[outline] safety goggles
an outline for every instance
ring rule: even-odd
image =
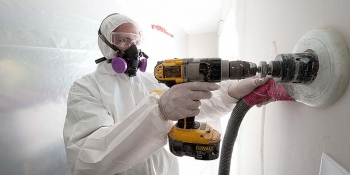
[[[140,45],[142,40],[140,35],[132,33],[116,32],[112,32],[111,35],[111,40],[110,40],[113,45],[120,47],[126,47],[131,45],[132,44],[136,44],[134,45],[138,46]]]

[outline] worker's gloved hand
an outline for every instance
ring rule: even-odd
[[[259,78],[259,76],[255,76],[255,77],[248,78],[237,81],[230,85],[228,89],[228,94],[232,97],[238,100],[239,100],[243,97],[249,94],[253,91],[258,87],[267,83],[269,79],[268,77],[264,78]],[[273,100],[268,99],[268,100],[256,105],[259,107],[263,105],[265,105]]]
[[[174,85],[161,96],[158,102],[160,111],[162,116],[165,120],[171,120],[176,121],[183,118],[190,117],[198,115],[200,111],[199,108],[202,103],[198,100],[204,99],[208,99],[212,97],[211,91],[217,90],[221,87],[215,83],[201,82],[188,82],[190,83],[185,83]]]

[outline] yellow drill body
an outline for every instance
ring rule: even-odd
[[[158,62],[154,70],[154,76],[160,83],[164,83],[169,87],[170,87],[176,84],[196,81],[207,82],[218,82],[231,79],[243,79],[243,78],[255,76],[257,69],[256,64],[242,61],[232,61],[222,60],[219,58],[205,58],[201,59],[185,58],[187,59],[179,58],[176,59],[170,59]],[[170,151],[175,155],[180,156],[184,155],[193,157],[199,160],[213,160],[219,158],[219,152],[221,137],[220,133],[206,123],[193,121],[195,117],[190,117],[188,118],[180,119],[172,128],[168,134]]]

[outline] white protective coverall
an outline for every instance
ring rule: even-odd
[[[150,93],[155,90],[164,90],[165,86],[163,84],[159,84],[151,73],[143,73],[139,71],[136,76],[131,78],[124,74],[117,74],[106,61],[102,61],[97,67],[96,71],[81,78],[75,81],[70,90],[68,99],[67,110],[67,114],[64,126],[64,139],[67,157],[70,169],[73,175],[84,174],[92,175],[105,174],[114,174],[171,175],[179,173],[177,158],[169,152],[163,147],[167,142],[167,134],[173,125],[173,121],[166,121],[162,118],[158,108],[158,100],[160,97],[155,93]],[[197,118],[203,118],[206,120],[216,120],[233,110],[233,105],[236,100],[230,97],[227,92],[228,83],[220,83],[221,89],[213,92],[213,97],[208,100],[202,100],[201,111]],[[137,26],[130,18],[119,14],[111,16],[104,20],[101,26],[101,31],[103,35],[107,35],[120,25],[124,23],[132,23]],[[99,37],[98,42],[100,50],[105,57],[110,59],[113,58],[113,51]]]

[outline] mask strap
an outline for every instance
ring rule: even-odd
[[[141,57],[145,57],[143,58],[148,59],[149,58],[148,55],[147,55],[143,52],[142,52],[140,48],[139,55]]]
[[[99,36],[102,40],[107,45],[112,49],[117,52],[117,56],[120,53],[124,53],[120,50],[115,46],[110,43],[105,37],[105,35],[104,37],[99,29],[98,34]],[[111,60],[104,57],[100,58],[96,60],[95,61],[96,65],[97,64],[103,61],[107,60],[108,63],[111,63]]]
[[[124,53],[120,50],[114,45],[109,42],[101,32],[101,29],[100,31],[103,22],[104,20],[113,15],[117,15],[119,13],[115,13],[108,15],[102,22],[100,26],[98,31],[98,35],[101,39],[106,44],[112,49],[117,52],[118,55],[120,52]],[[96,63],[97,64],[103,61],[107,60],[108,63],[108,60],[110,64],[111,61],[105,58],[106,57],[101,57],[103,58],[98,59],[95,61]]]
[[[110,43],[105,37],[105,35],[104,37],[99,29],[98,34],[99,36],[102,40],[103,41],[111,48],[115,51],[118,51],[119,53],[119,49],[115,46]]]
[[[96,64],[98,64],[103,61],[108,60],[104,57],[103,57],[101,58],[100,58],[96,60],[95,61]]]

